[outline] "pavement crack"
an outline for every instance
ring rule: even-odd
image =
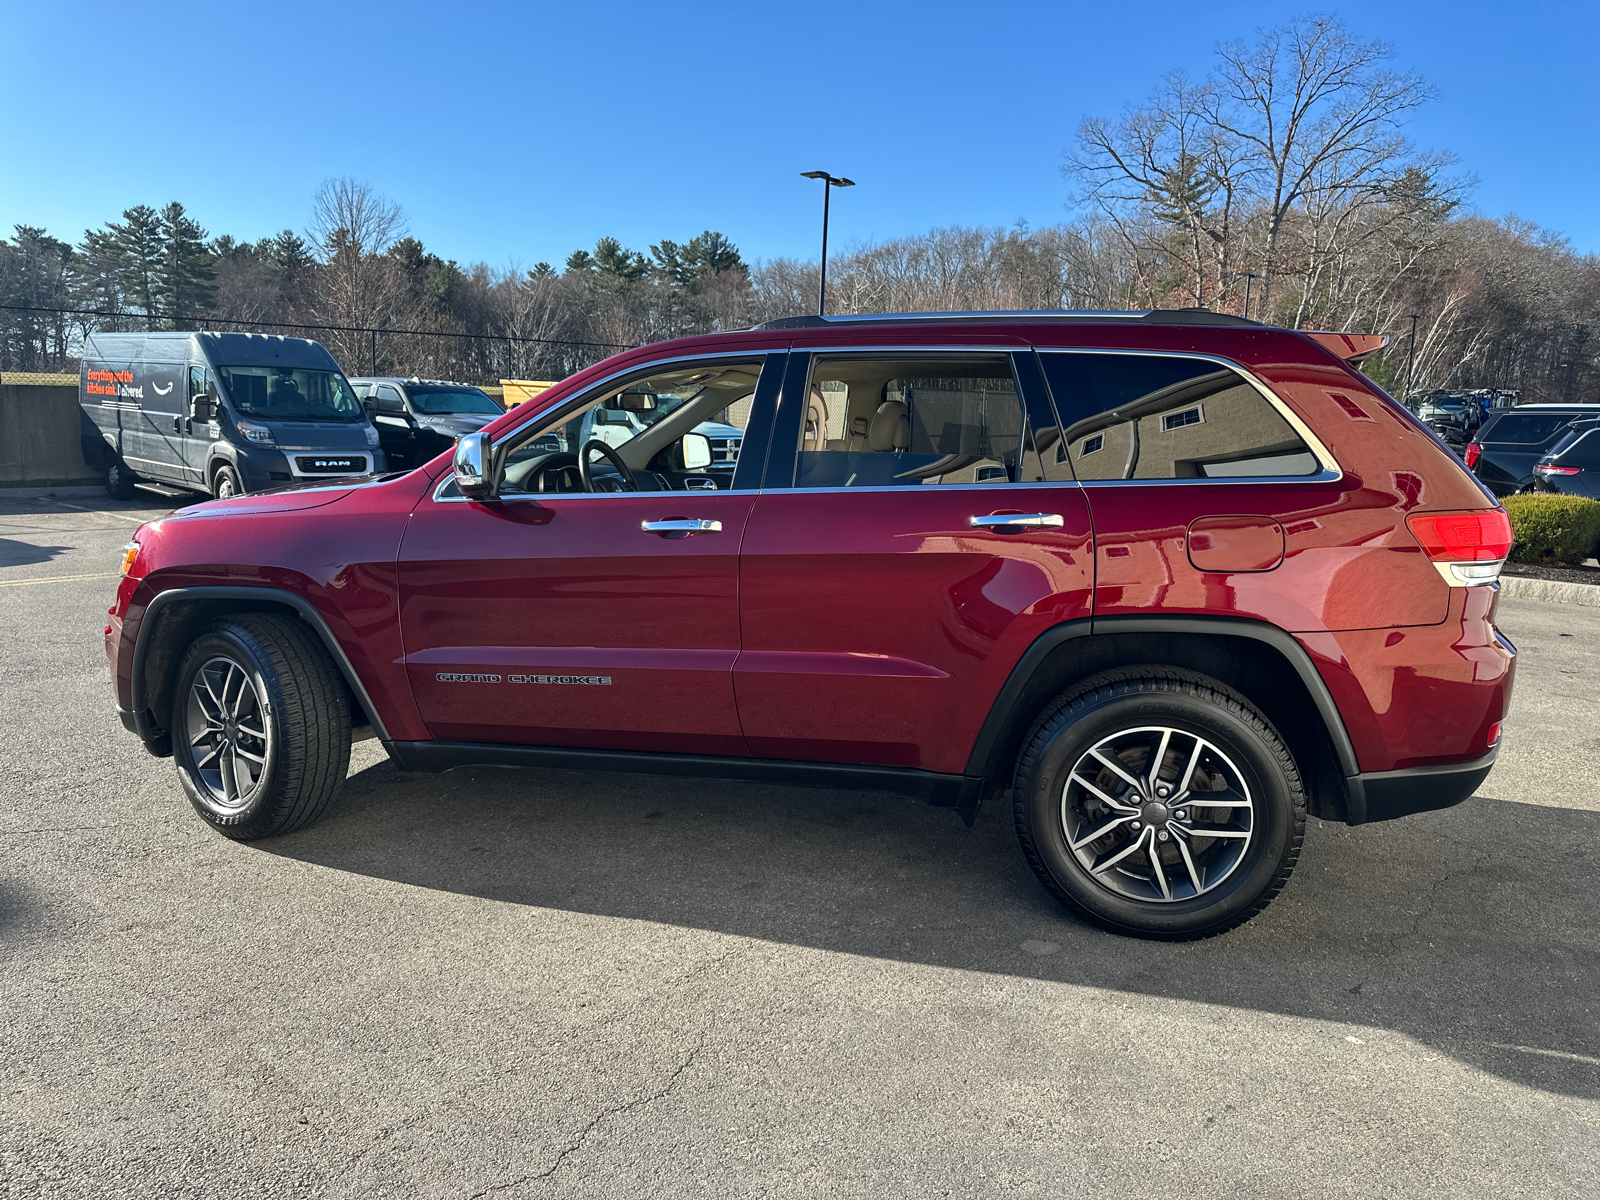
[[[661,1086],[653,1092],[604,1109],[594,1116],[558,1154],[548,1167],[499,1184],[495,1184],[472,1194],[469,1200],[481,1200],[489,1195],[550,1178],[560,1169],[570,1156],[580,1149],[599,1126],[607,1118],[638,1110],[669,1095],[706,1045],[703,1035],[700,1042],[693,1047]]]

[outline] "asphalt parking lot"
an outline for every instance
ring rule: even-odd
[[[151,759],[115,719],[100,640],[119,547],[155,507],[77,497],[0,500],[0,1197],[1088,1196],[1595,1196],[1600,1184],[1600,609],[1503,600],[1500,623],[1523,654],[1502,759],[1478,795],[1456,809],[1356,830],[1313,822],[1295,879],[1266,913],[1238,931],[1206,942],[1165,946],[1109,936],[1067,917],[1033,881],[1004,811],[986,811],[970,831],[952,814],[889,797],[683,780],[471,769],[436,777],[398,774],[373,741],[356,746],[346,793],[320,825],[276,841],[237,845],[207,830],[182,799],[169,760]]]

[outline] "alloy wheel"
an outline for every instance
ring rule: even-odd
[[[1096,743],[1075,764],[1062,791],[1060,817],[1068,848],[1092,879],[1119,896],[1147,902],[1170,903],[1191,900],[1223,884],[1244,859],[1255,834],[1255,811],[1249,787],[1236,765],[1216,744],[1188,731],[1163,725],[1120,730]]]
[[[265,775],[271,742],[267,702],[248,670],[229,658],[218,656],[208,659],[193,678],[188,699],[186,732],[198,782],[209,792],[212,802],[226,809],[243,808],[252,800]]]

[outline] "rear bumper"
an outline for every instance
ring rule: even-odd
[[[1498,746],[1483,757],[1466,763],[1429,766],[1382,772],[1365,772],[1350,781],[1348,824],[1354,825],[1394,819],[1418,813],[1452,807],[1469,798],[1489,774],[1499,751]]]

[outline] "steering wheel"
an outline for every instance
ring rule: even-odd
[[[581,449],[578,455],[578,467],[583,489],[587,494],[601,490],[609,492],[623,491],[636,492],[638,488],[633,472],[609,444],[599,439],[591,439]],[[620,485],[612,485],[613,481],[606,479],[601,482],[609,486],[597,488],[593,477],[590,451],[599,449],[621,475]]]

